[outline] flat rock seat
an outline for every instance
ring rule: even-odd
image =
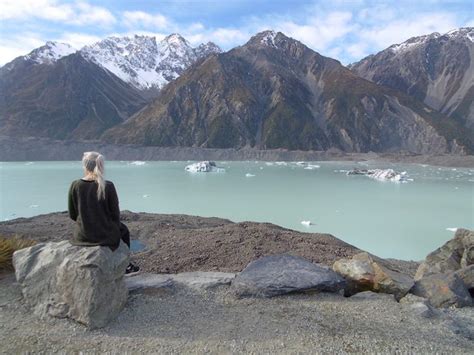
[[[118,315],[125,305],[128,295],[128,289],[125,284],[124,273],[129,261],[129,249],[122,241],[119,248],[113,251],[108,247],[96,246],[92,247],[72,246],[68,240],[55,243],[51,242],[38,244],[28,248],[16,251],[13,256],[13,262],[16,278],[21,287],[25,301],[37,315],[63,318],[67,317],[85,325],[90,329],[99,328],[104,326]]]

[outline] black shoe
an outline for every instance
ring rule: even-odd
[[[129,264],[126,269],[125,274],[129,275],[133,274],[138,273],[140,269],[139,266],[132,264],[134,263],[129,263]]]

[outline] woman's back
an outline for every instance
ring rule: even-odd
[[[120,227],[120,213],[118,199],[114,184],[110,181],[106,181],[104,195],[104,199],[98,199],[97,195],[98,191],[98,185],[96,181],[90,180],[79,179],[72,182],[69,192],[68,200],[69,214],[71,218],[77,222],[74,229],[73,238],[72,243],[78,245],[98,245],[109,246],[113,248],[118,247],[121,238]]]

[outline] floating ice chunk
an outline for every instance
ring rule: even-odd
[[[274,163],[279,166],[284,166],[289,165],[285,162],[281,161],[277,162]]]
[[[458,228],[456,227],[450,227],[446,228],[447,231],[456,232]]]
[[[150,197],[149,196],[148,194],[145,194],[141,197],[146,198]]]
[[[185,170],[189,172],[195,173],[200,172],[225,172],[224,168],[217,167],[215,162],[211,161],[201,161],[203,162],[199,162],[191,164],[185,167]]]
[[[383,181],[401,182],[405,182],[409,181],[406,171],[401,172],[397,172],[392,169],[360,169],[356,168],[346,173],[348,175],[364,175],[376,180]]]
[[[27,162],[23,165],[32,165],[35,163],[33,162]]]
[[[304,220],[300,222],[302,223],[301,224],[307,227],[309,227],[314,224],[310,221],[306,221]]]
[[[268,166],[272,166],[275,164],[272,162],[266,162],[265,164]]]
[[[320,165],[314,165],[310,164],[303,169],[308,170],[312,170],[320,168]]]
[[[300,162],[296,162],[296,165],[302,166],[306,166],[307,164],[307,163],[303,161],[298,161]]]
[[[148,164],[144,161],[135,161],[128,163],[129,165],[142,166]]]
[[[36,204],[33,204],[28,207],[30,208],[37,208],[40,206]]]
[[[249,177],[255,177],[255,175],[250,173],[246,173],[246,175],[244,176]]]

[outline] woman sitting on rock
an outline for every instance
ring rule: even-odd
[[[68,196],[68,209],[70,218],[76,222],[71,243],[74,245],[87,246],[107,246],[114,250],[118,248],[121,239],[130,249],[130,234],[128,229],[124,224],[120,222],[120,213],[118,197],[114,185],[111,181],[104,180],[104,157],[100,154],[96,152],[84,152],[82,162],[84,170],[84,177],[72,182]],[[126,274],[138,272],[139,267],[130,263],[126,270]]]

